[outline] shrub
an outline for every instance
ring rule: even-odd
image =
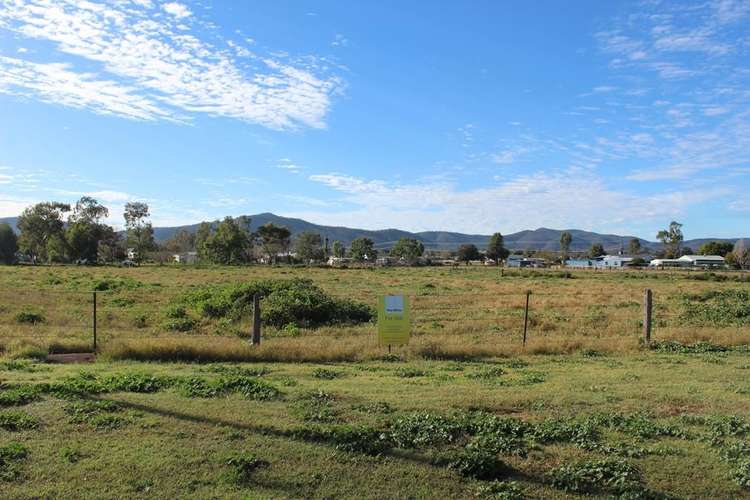
[[[20,472],[17,465],[17,462],[25,460],[28,455],[28,450],[24,445],[17,443],[10,443],[0,447],[0,481],[12,481],[18,479],[20,476]]]
[[[330,296],[308,279],[294,279],[290,280],[267,280],[238,284],[207,287],[186,294],[178,299],[179,304],[184,304],[196,310],[199,315],[210,318],[227,318],[236,320],[251,313],[254,295],[259,295],[264,298],[262,310],[262,319],[264,323],[281,329],[289,325],[312,327],[324,325],[368,322],[374,317],[374,311],[369,306],[346,299],[339,299]]]
[[[32,324],[32,325],[44,323],[45,319],[42,313],[36,311],[30,310],[26,310],[18,313],[15,317],[16,321],[21,324]]]
[[[624,461],[608,459],[602,460],[586,461],[558,467],[549,472],[549,477],[553,486],[569,492],[582,493],[611,492],[621,494],[636,490],[642,489],[642,477],[640,471],[634,466]]]
[[[255,400],[268,400],[277,399],[281,396],[281,392],[275,387],[267,382],[254,377],[236,375],[219,379],[217,385],[217,389],[221,392],[236,392],[248,399]]]
[[[391,438],[396,446],[402,448],[419,448],[453,443],[466,432],[466,427],[455,418],[423,412],[411,414],[397,419],[392,424],[390,431]]]
[[[25,412],[7,410],[0,412],[0,428],[9,431],[18,431],[38,428],[39,424],[38,420]]]
[[[328,380],[332,380],[334,379],[343,377],[345,375],[343,372],[339,371],[322,368],[318,368],[313,371],[313,377],[320,379]]]
[[[722,290],[712,290],[694,295],[687,295],[683,297],[683,309],[680,316],[682,320],[690,324],[716,326],[745,326],[750,325],[750,291],[746,290],[726,289]]]
[[[241,485],[246,485],[252,482],[252,477],[255,471],[269,466],[270,463],[251,454],[242,454],[231,457],[226,460],[226,464],[229,468],[226,478],[231,482]]]
[[[455,470],[464,476],[485,480],[497,479],[507,473],[507,468],[503,462],[491,451],[478,446],[469,445],[462,451],[456,454],[449,463],[449,467]]]
[[[38,400],[40,396],[37,390],[30,386],[18,386],[2,390],[4,391],[0,392],[0,407],[17,406],[25,405],[31,402]]]
[[[496,500],[520,500],[525,498],[523,489],[517,481],[497,481],[497,480],[488,484],[482,485],[478,488],[476,496],[480,497],[489,498]]]

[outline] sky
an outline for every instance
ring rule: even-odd
[[[684,224],[685,237],[750,237],[750,0],[608,2],[596,1],[310,1],[0,0],[0,217],[18,215],[27,205],[46,200],[70,202],[88,194],[111,208],[110,223],[122,225],[122,207],[129,201],[147,201],[155,225],[177,225],[265,211],[317,223],[372,229],[443,230],[485,234],[543,227],[580,229],[650,238],[674,219]]]

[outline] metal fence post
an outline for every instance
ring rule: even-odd
[[[644,296],[644,306],[643,310],[644,314],[643,325],[643,333],[645,341],[647,344],[651,342],[652,326],[652,318],[653,298],[651,289],[646,289]]]
[[[527,337],[528,324],[529,306],[531,292],[530,290],[526,292],[526,296],[525,311],[524,320],[523,341],[523,345],[525,348]]]
[[[93,329],[93,349],[95,353],[97,349],[97,292],[93,290],[93,298],[92,296],[93,304],[93,323],[92,321]]]
[[[253,320],[252,343],[254,345],[260,345],[261,341],[261,321],[260,302],[260,298],[258,293],[253,296]]]

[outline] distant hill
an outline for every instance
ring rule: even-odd
[[[367,237],[373,240],[377,248],[388,248],[400,238],[405,237],[418,239],[430,250],[452,250],[463,244],[473,244],[481,248],[486,247],[490,235],[467,234],[442,231],[430,231],[414,233],[396,229],[368,230],[334,226],[319,225],[301,219],[284,217],[269,213],[251,215],[251,228],[254,232],[259,226],[269,223],[286,226],[294,235],[304,231],[312,231],[320,234],[331,242],[339,240],[348,246],[356,237]],[[524,250],[528,249],[552,251],[559,250],[560,237],[564,230],[540,228],[535,230],[527,230],[504,235],[505,245],[512,250]],[[593,243],[601,243],[608,252],[616,252],[623,248],[626,252],[632,236],[611,235],[572,229],[568,230],[573,237],[571,250],[575,252],[588,250]],[[165,241],[181,230],[195,232],[200,224],[170,227],[154,227],[156,241]],[[683,245],[697,251],[702,244],[716,240],[733,242],[737,239],[703,238],[685,241]],[[661,247],[661,243],[638,239],[644,249],[657,249]],[[0,218],[0,223],[7,222],[16,230],[17,217]]]
[[[7,217],[5,218],[0,218],[0,223],[7,223],[11,226],[13,230],[17,232],[17,221],[18,217]]]

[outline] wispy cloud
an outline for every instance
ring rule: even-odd
[[[461,191],[449,183],[395,184],[380,180],[366,179],[335,173],[311,176],[310,180],[321,183],[343,194],[342,201],[352,205],[352,209],[345,212],[331,213],[301,212],[297,214],[316,220],[350,225],[366,223],[368,228],[390,227],[396,219],[401,227],[416,231],[440,228],[470,232],[488,233],[498,230],[509,232],[545,225],[556,227],[579,227],[596,230],[624,223],[633,218],[648,220],[675,217],[694,204],[727,194],[725,189],[669,191],[657,195],[643,196],[610,188],[601,178],[593,176],[584,177],[574,172],[559,172],[548,174],[540,173],[527,176],[519,176],[492,186]]]
[[[341,80],[322,69],[324,64],[315,57],[291,59],[256,52],[235,42],[232,48],[219,48],[207,40],[220,38],[207,24],[198,20],[184,4],[173,2],[158,5],[144,0],[123,0],[108,3],[74,2],[63,0],[0,0],[0,30],[11,31],[19,40],[34,39],[50,42],[57,49],[56,60],[42,62],[4,57],[0,61],[0,92],[34,96],[46,101],[139,120],[173,119],[184,120],[198,113],[233,118],[275,129],[288,129],[303,126],[323,128],[333,95],[341,89]],[[249,58],[247,63],[239,63],[233,58],[241,54]],[[78,64],[82,58],[89,64]]]

